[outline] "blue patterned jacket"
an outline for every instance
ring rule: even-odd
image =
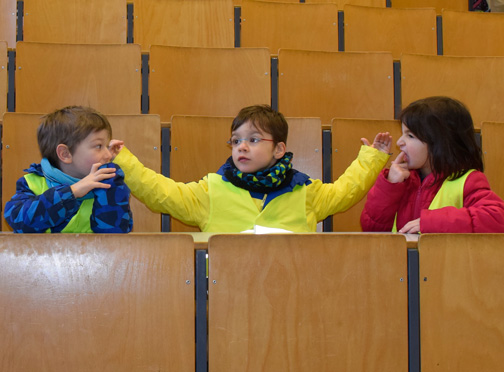
[[[23,176],[16,182],[16,193],[5,206],[4,216],[7,222],[13,229],[15,233],[42,233],[49,229],[53,233],[61,232],[79,209],[82,203],[76,199],[68,185],[63,185],[50,188],[40,195],[36,195],[29,187]],[[126,233],[132,231],[133,221],[129,203],[130,191],[124,181],[124,173],[120,167],[112,162],[101,167],[116,167],[116,177],[101,182],[113,185],[108,189],[95,189],[93,207],[90,219],[90,225],[93,232],[98,233]],[[33,163],[26,171],[43,177],[41,165]]]

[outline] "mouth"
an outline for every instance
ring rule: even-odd
[[[245,162],[249,160],[247,157],[241,156],[238,158],[239,163],[240,162]]]

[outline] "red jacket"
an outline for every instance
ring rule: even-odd
[[[365,206],[361,216],[361,224],[363,231],[392,231],[395,216],[397,212],[397,230],[401,228],[409,221],[420,218],[420,229],[422,233],[504,233],[504,201],[491,190],[485,175],[481,172],[475,170],[467,177],[464,187],[463,208],[447,207],[429,211],[430,204],[443,183],[438,181],[435,186],[430,186],[434,178],[432,173],[421,182],[418,171],[410,171],[410,177],[403,182],[393,184],[386,179],[389,170],[385,169],[380,174],[375,184],[369,192]]]

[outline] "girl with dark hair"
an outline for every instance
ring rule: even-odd
[[[369,194],[361,218],[362,231],[391,231],[403,233],[504,233],[504,201],[492,191],[484,174],[481,150],[475,140],[473,123],[470,113],[462,103],[454,99],[446,97],[429,97],[412,103],[401,112],[402,135],[396,143],[401,151],[389,169],[383,170]]]

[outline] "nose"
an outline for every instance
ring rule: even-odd
[[[404,143],[403,136],[399,137],[399,138],[396,143],[398,147],[402,147],[400,146],[404,145]]]
[[[105,148],[104,155],[104,159],[106,163],[110,162],[112,158],[112,155],[110,151],[106,146]]]
[[[249,144],[247,140],[245,139],[244,139],[237,145],[239,146],[237,146],[240,151],[247,150],[249,149]]]

